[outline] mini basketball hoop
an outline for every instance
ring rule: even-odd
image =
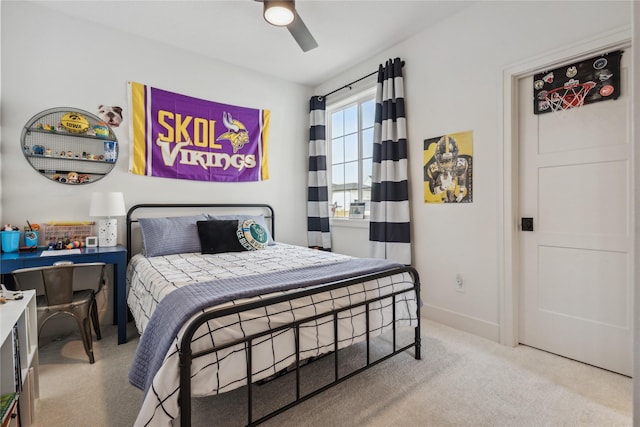
[[[553,111],[557,111],[580,107],[584,104],[584,100],[589,91],[597,85],[594,82],[590,81],[583,83],[579,83],[575,81],[569,81],[563,86],[550,90],[544,94],[543,100],[541,101],[540,110],[545,110],[549,108]]]

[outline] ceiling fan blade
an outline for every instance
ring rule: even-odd
[[[318,44],[303,21],[299,14],[295,10],[295,17],[294,22],[287,26],[288,30],[294,38],[304,52],[306,52],[315,48],[318,47]]]

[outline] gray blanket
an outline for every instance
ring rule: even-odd
[[[129,374],[129,382],[147,393],[157,372],[160,368],[167,352],[183,324],[196,314],[207,308],[240,298],[247,298],[268,293],[311,286],[365,274],[378,272],[403,265],[379,259],[361,258],[337,263],[253,276],[222,279],[198,283],[176,289],[160,301],[141,337]]]

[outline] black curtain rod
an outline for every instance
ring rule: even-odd
[[[322,96],[325,98],[328,96],[337,92],[344,89],[349,88],[354,84],[374,75],[378,73],[377,69],[376,71],[362,77],[347,84],[328,93]],[[404,67],[405,63],[406,62],[402,61],[401,62],[402,67]]]
[[[349,83],[324,95],[323,96],[324,98],[341,90],[348,88],[352,85],[374,75],[378,73],[378,70],[374,72],[369,74]]]

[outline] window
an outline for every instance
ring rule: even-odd
[[[365,218],[369,217],[371,196],[373,144],[375,117],[375,87],[356,96],[327,107],[327,114],[330,167],[330,213],[331,217],[349,218],[350,203],[365,203]]]

